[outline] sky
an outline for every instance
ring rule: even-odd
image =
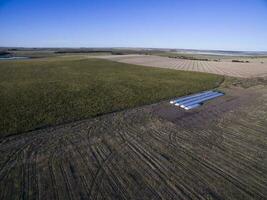
[[[267,0],[74,0],[0,0],[0,46],[17,47],[136,47],[159,48],[200,49],[227,50],[240,50],[263,51],[267,51]]]

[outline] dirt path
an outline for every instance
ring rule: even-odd
[[[165,102],[117,113],[107,115],[97,118],[33,132],[20,136],[9,137],[0,141],[0,199],[163,199],[264,199],[267,195],[267,94],[267,87],[258,86],[247,89],[225,89],[227,95],[203,106],[199,109],[187,112],[171,106]]]
[[[235,77],[249,78],[254,77],[261,77],[266,76],[267,72],[267,63],[263,63],[258,62],[252,63],[237,63],[222,61],[223,62],[205,61],[197,61],[177,59],[164,57],[155,56],[139,55],[118,55],[116,56],[112,55],[107,56],[98,56],[98,58],[101,58],[126,63],[147,66],[165,68],[175,69],[179,70],[194,71],[211,73],[230,76]]]

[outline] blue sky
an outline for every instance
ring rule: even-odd
[[[0,0],[0,46],[48,47],[146,47],[204,49],[239,50],[267,50],[267,0],[74,0]]]

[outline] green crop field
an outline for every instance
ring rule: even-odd
[[[216,87],[221,83],[223,77],[211,74],[188,72],[154,68],[150,68],[132,65],[97,59],[75,59],[50,58],[46,59],[36,59],[20,61],[0,61],[0,137],[24,132],[38,128],[64,123],[96,116],[107,113],[151,103],[170,98]]]

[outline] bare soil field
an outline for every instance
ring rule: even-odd
[[[166,101],[155,104],[106,115],[96,118],[31,132],[21,135],[7,137],[0,140],[0,199],[266,199],[267,193],[267,85],[257,85],[245,89],[241,87],[224,87],[226,95],[206,104],[198,109],[190,111],[185,111],[172,106]]]
[[[137,55],[129,55],[115,56],[111,55],[109,56],[100,56],[100,58],[109,59],[115,61],[132,64],[155,67],[175,69],[179,70],[192,71],[203,72],[223,75],[235,77],[249,78],[254,77],[263,77],[267,75],[267,62],[261,62],[250,60],[250,63],[246,63],[225,61],[218,62],[214,61],[205,61],[191,60],[172,58],[163,57],[159,56]]]

